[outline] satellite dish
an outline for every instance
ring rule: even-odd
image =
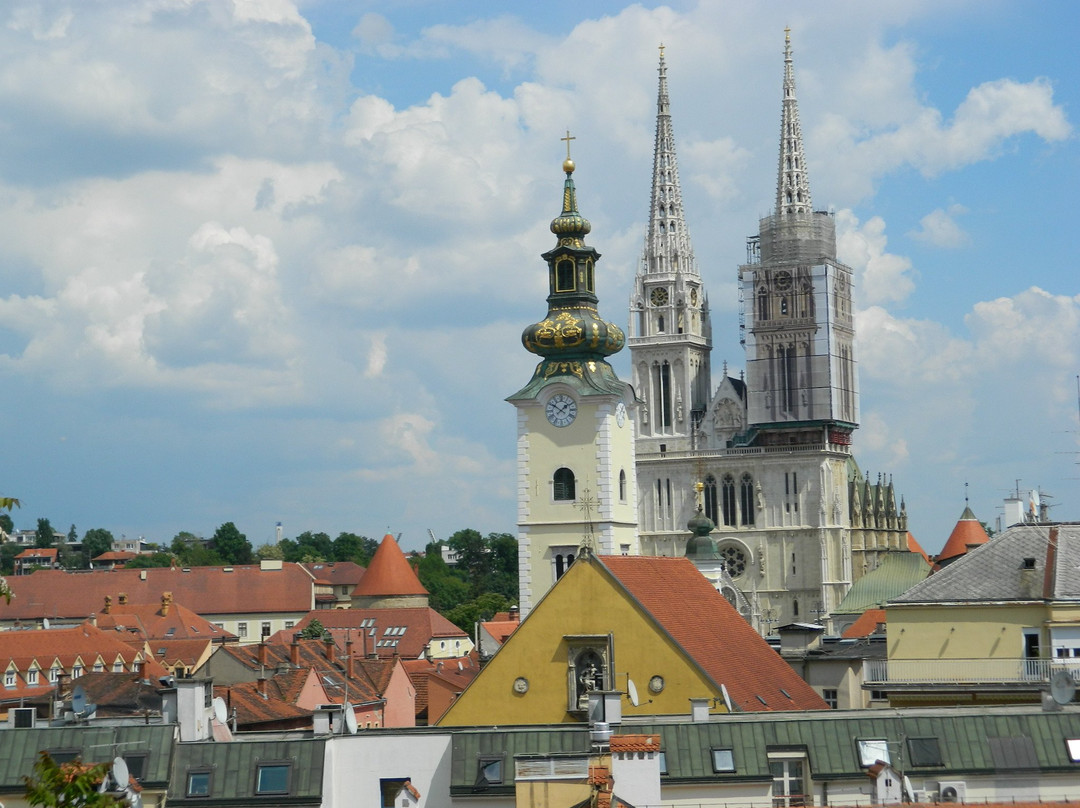
[[[639,707],[639,697],[635,683],[628,676],[627,686],[630,702],[635,707]]]
[[[122,757],[116,756],[112,764],[111,775],[117,789],[126,789],[129,784],[130,775],[128,766]]]
[[[221,725],[226,725],[228,717],[227,712],[227,707],[224,699],[220,696],[214,698],[212,704],[214,717]]]
[[[1067,670],[1059,670],[1052,675],[1050,681],[1050,693],[1054,702],[1059,705],[1064,705],[1070,703],[1076,695],[1076,685],[1070,674]]]
[[[358,722],[354,710],[350,703],[345,703],[345,724],[350,734],[356,734],[358,730]]]
[[[729,694],[725,684],[721,683],[721,690],[724,703],[726,708],[729,713],[734,712]]]
[[[73,688],[72,695],[72,709],[75,714],[80,715],[86,710],[87,705],[85,692],[81,685],[77,685]]]

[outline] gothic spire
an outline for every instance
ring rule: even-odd
[[[654,167],[651,194],[650,218],[642,260],[642,272],[646,274],[684,271],[694,275],[698,274],[684,214],[670,110],[664,48],[661,44],[660,49],[656,132],[654,150]]]
[[[782,113],[776,209],[776,214],[797,213],[811,213],[812,207],[797,102],[790,36],[790,28],[785,28],[785,50]]]

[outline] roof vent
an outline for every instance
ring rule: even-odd
[[[1022,565],[1022,569],[1027,570],[1034,570],[1036,567],[1036,559],[1033,557],[1027,557],[1023,559]]]

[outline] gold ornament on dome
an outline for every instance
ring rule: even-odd
[[[541,365],[544,371],[543,374],[545,379],[558,375],[566,373],[570,373],[583,380],[583,371],[581,363],[576,361],[570,362],[548,362]]]

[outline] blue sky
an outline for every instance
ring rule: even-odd
[[[1076,379],[1080,369],[1080,288],[1076,261],[1075,189],[1080,186],[1076,31],[1080,10],[1073,2],[545,3],[131,0],[71,3],[9,2],[0,11],[0,372],[6,465],[0,492],[24,500],[15,525],[31,528],[38,517],[167,542],[180,529],[206,534],[232,520],[256,543],[306,530],[400,533],[407,548],[463,528],[514,530],[514,409],[504,401],[532,372],[518,335],[545,312],[545,270],[538,256],[554,244],[546,226],[559,209],[564,130],[572,129],[580,205],[593,224],[602,315],[622,323],[645,231],[655,113],[657,45],[665,43],[680,171],[690,232],[713,307],[714,367],[743,368],[734,277],[748,237],[774,200],[784,26],[790,24],[813,198],[837,215],[841,257],[856,270],[863,423],[854,446],[863,470],[890,473],[908,505],[912,531],[929,551],[940,548],[964,506],[965,481],[977,516],[992,523],[1008,490],[1038,486],[1053,496],[1055,518],[1080,519],[1080,447]]]

